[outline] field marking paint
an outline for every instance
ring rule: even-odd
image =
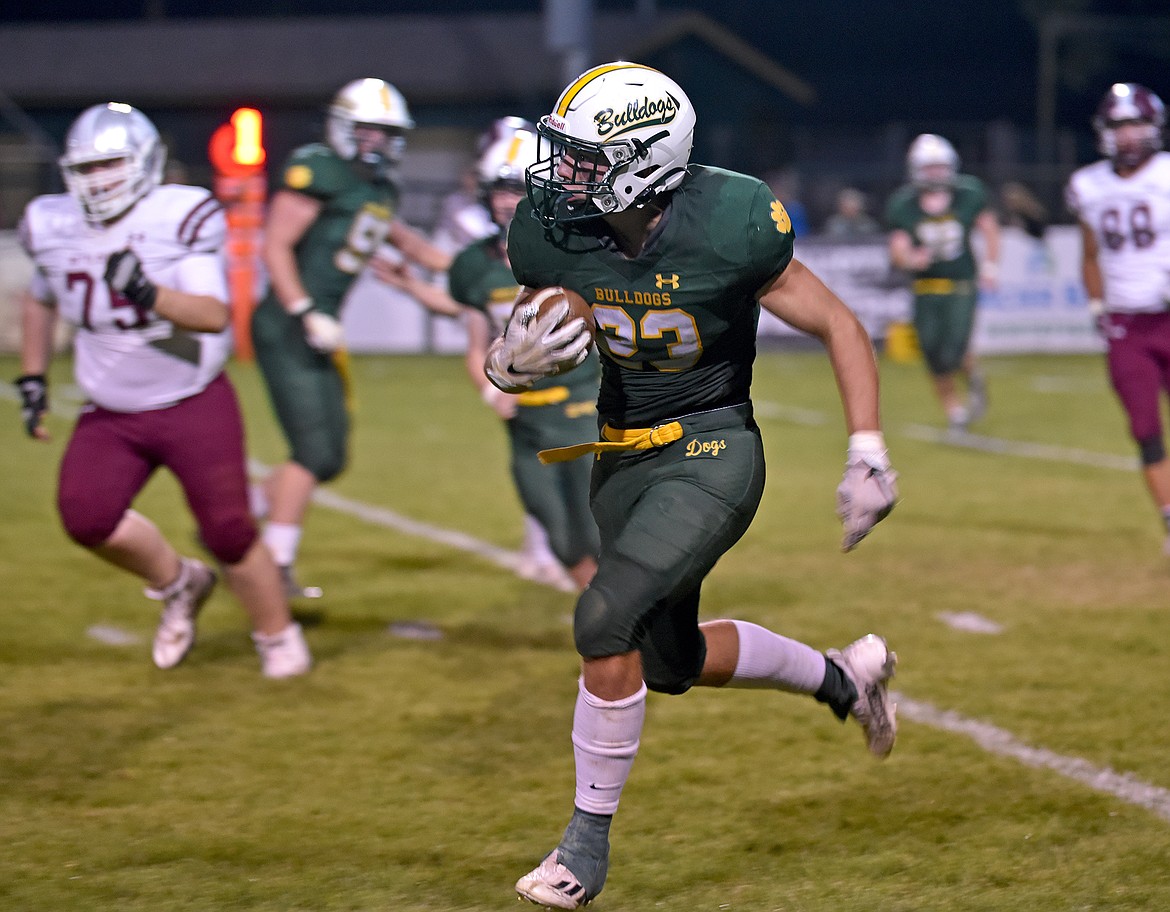
[[[106,645],[119,647],[136,645],[142,642],[142,638],[134,633],[112,625],[96,624],[87,628],[86,635],[93,639]]]
[[[1151,812],[1170,822],[1170,791],[1143,781],[1129,773],[1119,773],[1108,767],[1097,767],[1082,758],[1065,756],[1026,744],[1005,730],[900,694],[893,694],[903,719],[969,738],[989,753],[1014,759],[1028,766],[1046,769]],[[315,503],[369,522],[474,554],[513,572],[519,568],[520,554],[488,543],[466,534],[417,521],[388,510],[358,501],[318,488],[312,497]],[[777,405],[766,404],[774,416],[805,423],[824,423],[815,419],[817,413],[800,409],[790,412]],[[1098,459],[1084,464],[1113,469],[1131,469],[1134,464],[1109,455],[1086,453]],[[1022,445],[1039,449],[1044,455],[1031,454],[1031,458],[1043,458],[1070,461],[1068,454],[1085,452],[1038,445]],[[262,478],[270,469],[255,460],[249,460],[249,470]],[[994,451],[1014,455],[1022,455],[1006,449]]]
[[[897,703],[899,715],[904,719],[969,738],[986,752],[1014,759],[1028,766],[1046,769],[1149,811],[1170,822],[1170,790],[1149,784],[1128,773],[1120,773],[1108,767],[1099,767],[1082,758],[1061,755],[1043,748],[1036,748],[1021,741],[1009,732],[988,723],[966,718],[952,711],[941,710],[928,703],[912,699],[902,694],[890,694]]]
[[[938,619],[954,629],[969,632],[992,635],[1001,633],[1004,629],[1002,625],[974,612],[942,612],[937,615]]]
[[[345,497],[331,490],[318,486],[312,496],[312,501],[322,506],[360,519],[368,523],[390,529],[472,554],[519,575],[522,562],[522,553],[500,547],[461,532],[440,527],[412,519],[388,509]],[[248,468],[253,477],[263,478],[271,471],[269,467],[254,459],[249,459]]]
[[[1123,456],[1049,444],[1012,440],[962,431],[958,432],[919,424],[908,424],[901,428],[901,435],[916,440],[1001,455],[1082,465],[1106,469],[1130,472],[1140,468],[1136,457]],[[788,406],[770,401],[756,402],[755,413],[762,418],[782,420],[805,426],[820,426],[827,423],[828,417],[821,411]]]
[[[1125,471],[1135,471],[1140,467],[1137,458],[1122,456],[1048,444],[1017,441],[977,434],[965,431],[955,431],[914,424],[903,426],[902,435],[913,439],[983,452],[1032,459],[1043,460]]]

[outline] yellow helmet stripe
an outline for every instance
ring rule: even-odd
[[[513,135],[506,158],[506,162],[510,165],[514,164],[518,156],[525,138],[528,134],[517,133]]]
[[[656,72],[653,68],[639,64],[625,62],[608,64],[596,67],[584,73],[562,93],[554,113],[562,118],[566,115],[575,96],[587,85],[596,78],[616,70],[631,68],[645,69]]]

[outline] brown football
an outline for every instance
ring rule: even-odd
[[[561,325],[565,324],[578,317],[583,319],[592,341],[595,337],[596,329],[591,307],[580,294],[570,289],[559,286],[552,287],[526,290],[517,300],[513,313],[524,325],[545,314],[562,301],[568,301],[569,310]]]

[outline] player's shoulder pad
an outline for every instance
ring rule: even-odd
[[[152,235],[161,238],[170,238],[193,250],[212,253],[222,247],[226,238],[227,223],[222,205],[209,190],[197,186],[168,184],[158,187],[135,206],[144,208],[152,223]]]
[[[43,195],[36,197],[27,204],[18,227],[19,236],[22,247],[30,257],[35,257],[37,252],[52,244],[56,238],[75,236],[81,229],[84,222],[84,216],[76,200],[68,193]]]
[[[283,188],[319,198],[327,197],[338,191],[351,177],[350,165],[338,156],[329,146],[323,143],[311,143],[295,149],[289,157],[282,172],[280,183]]]

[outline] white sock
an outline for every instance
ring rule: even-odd
[[[579,692],[575,710],[572,736],[576,768],[576,787],[575,804],[577,808],[594,814],[611,815],[616,811],[622,789],[630,773],[638,748],[645,715],[647,689],[644,683],[634,695],[618,701],[605,701],[588,692],[582,678],[579,682]]]
[[[281,566],[291,566],[295,561],[303,529],[298,525],[283,523],[274,523],[270,522],[265,527],[262,534],[262,539],[272,554],[275,563]]]
[[[550,548],[547,532],[542,524],[530,514],[526,514],[524,520],[525,537],[522,551],[535,562],[541,564],[557,563],[557,559]]]
[[[740,688],[767,688],[799,693],[816,693],[824,680],[826,660],[824,654],[803,643],[784,637],[753,623],[733,619],[739,638],[739,653],[735,671],[731,679],[725,686]]]

